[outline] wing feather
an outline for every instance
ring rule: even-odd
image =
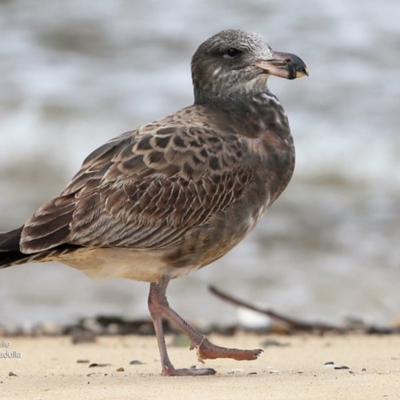
[[[50,249],[65,243],[81,246],[96,247],[125,247],[143,249],[163,248],[175,245],[189,229],[207,223],[212,215],[227,208],[239,199],[252,177],[246,166],[241,165],[241,142],[232,134],[216,135],[213,131],[205,129],[199,134],[198,128],[169,126],[160,124],[143,127],[115,138],[91,153],[85,160],[80,170],[73,178],[61,195],[44,204],[27,222],[23,228],[21,246],[24,252],[31,253]]]

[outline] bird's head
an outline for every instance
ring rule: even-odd
[[[273,75],[289,79],[293,79],[308,75],[307,67],[299,57],[293,54],[273,51],[264,37],[256,33],[239,30],[225,30],[211,37],[199,46],[192,59],[192,75],[195,97],[195,103],[200,103],[215,99],[225,99],[234,96],[241,96],[246,92],[262,91],[266,89],[266,82],[269,76]]]

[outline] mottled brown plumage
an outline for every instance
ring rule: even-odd
[[[238,30],[227,30],[215,35],[200,46],[193,57],[192,70],[195,100],[194,105],[111,140],[88,156],[80,169],[63,192],[43,205],[21,228],[0,235],[0,265],[4,267],[29,262],[60,261],[95,277],[122,277],[151,282],[149,305],[157,336],[162,362],[162,375],[197,375],[214,373],[209,369],[197,370],[175,369],[169,361],[164,342],[161,321],[162,314],[173,320],[189,337],[193,347],[197,347],[199,356],[205,358],[228,357],[238,359],[254,359],[260,354],[259,350],[224,349],[213,345],[186,324],[168,305],[165,294],[169,280],[194,271],[221,257],[247,235],[288,184],[294,169],[294,149],[287,118],[277,99],[266,87],[269,74],[292,79],[307,74],[305,64],[295,55],[274,52],[260,35]]]

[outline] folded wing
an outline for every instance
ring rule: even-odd
[[[135,131],[126,133],[106,143],[87,157],[80,170],[61,194],[43,205],[27,222],[22,231],[21,250],[25,253],[34,253],[54,248],[65,243],[90,247],[122,247],[142,249],[167,248],[177,243],[188,229],[208,223],[212,215],[229,207],[239,199],[252,178],[251,172],[242,164],[241,142],[232,134],[217,135],[203,127],[200,136],[197,127],[176,127],[165,124],[147,125]]]

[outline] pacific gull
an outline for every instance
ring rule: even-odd
[[[279,101],[267,88],[269,75],[292,79],[308,75],[305,63],[298,57],[292,54],[273,51],[265,39],[258,34],[240,30],[224,30],[202,43],[193,56],[191,65],[194,90],[194,104],[163,118],[116,137],[91,153],[63,192],[42,205],[20,228],[0,234],[0,268],[32,262],[59,261],[96,278],[122,277],[151,283],[148,304],[158,343],[163,375],[215,375],[214,369],[175,369],[168,357],[162,325],[162,316],[170,319],[190,338],[191,349],[196,348],[199,359],[231,358],[237,360],[252,360],[257,358],[262,350],[240,350],[216,346],[186,323],[168,304],[166,290],[170,280],[194,272],[220,258],[240,242],[255,226],[288,184],[294,170],[295,154],[287,117]]]

